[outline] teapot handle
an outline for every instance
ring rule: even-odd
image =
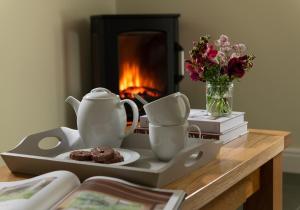
[[[99,87],[97,88],[95,88],[90,91],[91,93],[96,92],[104,92],[111,93],[111,91],[105,88]]]
[[[138,123],[139,113],[137,105],[132,100],[128,99],[124,99],[123,101],[122,99],[120,103],[122,104],[126,103],[129,104],[133,112],[133,120],[132,124],[125,132],[124,138],[125,137],[134,132],[134,130],[137,126]]]

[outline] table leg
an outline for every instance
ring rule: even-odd
[[[282,155],[281,153],[275,157],[262,166],[260,170],[260,190],[255,193],[250,197],[249,197],[244,205],[244,210],[282,210]]]

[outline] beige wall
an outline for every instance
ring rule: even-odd
[[[65,97],[70,94],[77,96],[81,95],[81,91],[89,88],[87,82],[89,77],[88,64],[89,27],[88,23],[90,14],[115,13],[115,2],[108,0],[30,0],[23,1],[17,0],[0,0],[0,94],[1,98],[0,109],[0,151],[5,151],[15,146],[24,135],[55,127],[68,125],[67,118],[74,118],[73,114],[64,102]]]
[[[299,108],[300,110],[300,69],[299,65],[300,57],[300,27],[299,23],[300,17],[300,1],[288,0],[283,1],[275,0],[253,0],[249,1],[231,0],[223,1],[213,0],[209,1],[197,0],[154,0],[150,1],[132,0],[117,0],[117,13],[180,13],[180,41],[186,50],[186,57],[188,51],[191,47],[192,40],[196,40],[200,35],[209,34],[215,39],[222,33],[229,35],[234,40],[240,42],[244,42],[252,52],[256,55],[255,66],[252,72],[247,75],[235,88],[234,107],[235,110],[245,111],[251,128],[279,129],[292,131],[294,138],[294,146],[300,147],[300,141],[296,141],[300,138]],[[204,88],[202,84],[193,82],[187,77],[181,84],[181,91],[187,94],[191,101],[193,107],[204,108],[205,101],[204,94]]]

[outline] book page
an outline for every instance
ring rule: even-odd
[[[56,171],[39,176],[29,179],[21,181],[11,182],[4,182],[0,183],[0,210],[37,210],[48,209],[56,203],[67,194],[80,185],[78,178],[73,174],[69,172],[65,171]]]
[[[183,200],[184,193],[181,193],[182,196],[174,197],[174,192],[170,191],[164,191],[154,190],[150,188],[142,187],[128,183],[124,181],[112,178],[102,177],[100,178],[94,178],[86,180],[77,190],[73,192],[58,205],[54,210],[86,210],[84,209],[93,210],[155,210],[172,209],[176,209],[177,203]]]

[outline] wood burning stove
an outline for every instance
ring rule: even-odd
[[[134,94],[138,94],[144,97],[146,100],[151,101],[174,92],[178,91],[178,82],[182,79],[184,71],[183,64],[183,51],[178,42],[178,14],[166,14],[164,15],[100,15],[91,17],[91,35],[92,57],[93,83],[94,87],[105,87],[114,92],[119,94],[121,98],[127,98],[134,99]]]

